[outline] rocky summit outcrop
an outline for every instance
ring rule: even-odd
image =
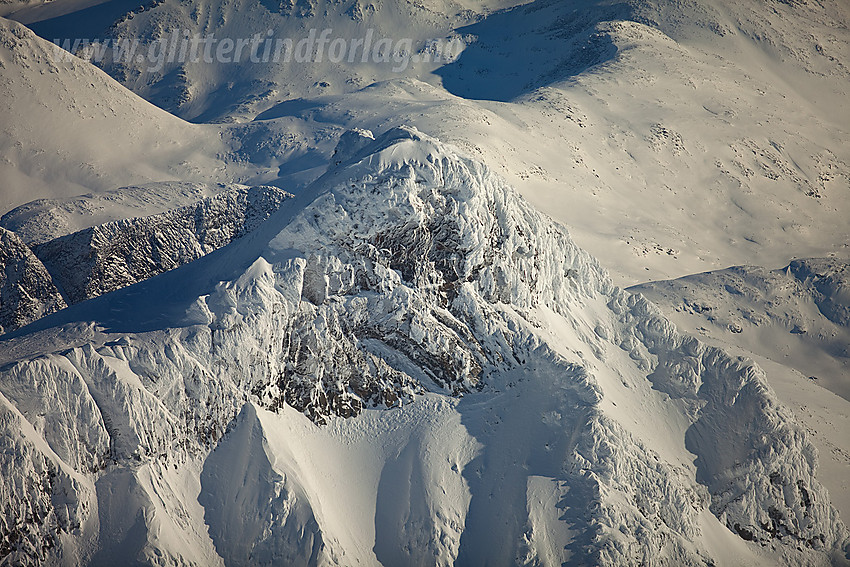
[[[15,358],[0,368],[3,409],[0,467],[18,476],[2,478],[7,524],[0,533],[5,562],[65,561],[78,557],[150,564],[477,564],[714,565],[738,556],[743,562],[823,565],[841,558],[848,534],[816,477],[817,457],[804,432],[775,398],[760,367],[680,334],[649,301],[615,287],[597,262],[573,243],[565,229],[530,206],[490,170],[416,130],[400,127],[375,138],[364,132],[348,134],[329,171],[295,199],[289,200],[251,241],[235,241],[222,252],[251,266],[239,276],[184,302],[181,317],[156,330],[112,332],[79,321],[60,334],[14,338]],[[221,268],[201,261],[157,278],[161,289]],[[145,295],[143,283],[133,296],[138,311],[157,308],[160,297]],[[108,306],[120,292],[95,299],[91,306]],[[37,515],[26,511],[30,501],[39,503]],[[21,475],[39,482],[9,482]]]

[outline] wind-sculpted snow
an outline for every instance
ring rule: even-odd
[[[816,452],[794,421],[791,412],[781,406],[767,385],[763,371],[749,360],[731,358],[721,350],[703,345],[695,339],[679,336],[657,308],[638,295],[627,299],[628,311],[619,306],[628,329],[622,347],[630,349],[630,357],[640,361],[656,358],[648,377],[654,387],[685,403],[693,422],[687,431],[685,441],[687,449],[696,456],[696,479],[708,487],[711,494],[711,511],[745,540],[766,543],[776,539],[794,542],[798,546],[824,550],[826,541],[841,541],[846,532],[825,491],[814,478],[817,465]]]
[[[758,367],[679,334],[651,303],[614,286],[595,260],[575,246],[566,230],[529,206],[490,170],[415,130],[400,127],[374,139],[366,132],[347,134],[328,172],[296,199],[289,200],[252,238],[234,242],[218,254],[157,278],[159,286],[212,277],[238,258],[248,268],[183,304],[184,319],[158,331],[120,332],[110,320],[82,329],[72,343],[36,347],[0,369],[0,391],[22,423],[34,431],[66,467],[96,483],[99,517],[114,517],[125,498],[136,519],[101,525],[100,562],[332,565],[375,564],[619,565],[840,564],[847,533],[815,475],[818,460],[804,433],[775,398]],[[52,561],[87,552],[73,528],[60,525],[61,544],[44,552]],[[2,477],[12,506],[37,498],[50,515],[50,486],[22,490]],[[40,338],[61,337],[49,330],[9,342],[20,353]],[[91,301],[93,312],[103,313],[118,292]],[[14,452],[0,453],[0,468],[17,470]],[[24,555],[10,535],[6,530],[2,549]],[[149,297],[137,309],[154,309],[161,298]],[[136,287],[137,291],[159,289],[151,281]],[[73,432],[59,424],[71,422],[86,432]],[[11,514],[16,530],[28,522]]]
[[[0,334],[19,328],[43,316],[64,308],[66,304],[44,266],[26,245],[13,233],[0,227]]]
[[[741,266],[689,276],[678,280],[648,283],[634,288],[678,318],[681,325],[693,328],[716,339],[720,345],[728,341],[746,347],[750,352],[787,365],[800,373],[802,378],[824,387],[845,399],[850,399],[850,297],[848,281],[848,261],[835,258],[797,259],[781,269],[775,270],[752,266]]]
[[[789,271],[805,286],[813,287],[815,291],[812,293],[814,301],[821,313],[832,322],[843,327],[850,327],[850,264],[831,258],[829,259],[816,259],[796,260],[789,265]]]
[[[261,564],[304,565],[317,563],[325,546],[322,536],[309,502],[297,482],[278,473],[266,454],[267,441],[252,405],[246,405],[238,420],[238,425],[208,458],[201,476],[202,490],[198,500],[204,505],[211,535],[227,564]],[[239,526],[239,532],[234,532],[234,526]]]
[[[270,216],[290,194],[273,187],[260,186],[251,188],[239,188],[206,198],[194,204],[151,216],[110,222],[73,233],[33,247],[36,255],[44,262],[68,300],[72,304],[113,291],[183,265],[219,248],[253,230]]]
[[[89,480],[73,472],[45,443],[37,431],[6,397],[0,394],[0,450],[3,456],[0,460],[0,508],[0,561],[4,565],[33,566],[51,562],[60,554],[70,565],[86,553],[85,548],[90,545],[91,523],[97,515],[93,500],[93,487]]]

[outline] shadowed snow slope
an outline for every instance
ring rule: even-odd
[[[341,2],[325,0],[249,0],[237,3],[204,0],[166,1],[142,7],[126,6],[123,14],[115,14],[118,3],[110,2],[51,18],[48,9],[31,11],[17,16],[47,41],[69,40],[72,50],[76,39],[123,41],[141,40],[138,58],[118,57],[107,47],[105,59],[96,63],[127,87],[166,110],[191,121],[205,122],[251,118],[278,101],[349,92],[380,80],[425,73],[442,64],[436,52],[421,63],[409,56],[423,53],[426,41],[441,38],[457,24],[467,23],[478,14],[511,2],[435,0],[426,4],[394,0],[379,5],[361,0]],[[160,66],[145,56],[156,41],[169,41],[174,31],[187,34],[250,42],[224,58],[216,57],[214,49],[201,57],[165,58]],[[345,42],[342,53],[334,56],[329,44],[340,38]],[[276,47],[276,40],[290,40],[288,52]],[[271,40],[252,49],[251,39]],[[320,56],[316,40],[324,37]],[[76,51],[87,58],[86,50],[77,46]],[[320,36],[324,29],[331,35]]]
[[[375,139],[363,131],[346,135],[330,170],[251,234],[186,266],[62,311],[3,341],[0,376],[3,410],[0,463],[4,507],[0,549],[10,562],[94,560],[99,563],[373,565],[525,564],[820,565],[845,563],[846,530],[817,478],[817,453],[788,410],[777,401],[760,367],[679,334],[651,303],[616,287],[596,261],[574,244],[564,228],[533,209],[486,167],[412,128],[396,128]]]

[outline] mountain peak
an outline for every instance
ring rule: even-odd
[[[412,128],[396,128],[374,138],[360,131],[343,138],[340,164],[317,181],[313,191],[288,201],[251,238],[234,242],[220,252],[249,266],[195,299],[181,325],[139,333],[109,334],[83,347],[51,349],[42,343],[41,355],[0,368],[0,390],[27,418],[97,406],[109,447],[70,443],[68,429],[41,429],[45,443],[71,463],[106,462],[98,487],[132,474],[147,496],[136,500],[140,515],[155,505],[149,477],[180,492],[168,471],[174,463],[189,463],[190,483],[227,484],[224,456],[236,450],[258,416],[266,438],[254,437],[250,468],[236,473],[262,476],[258,491],[277,495],[251,514],[251,531],[289,533],[281,542],[261,546],[270,565],[303,552],[303,535],[316,534],[311,553],[331,564],[388,562],[402,550],[446,563],[485,558],[561,563],[578,553],[606,566],[652,555],[682,565],[709,564],[736,552],[756,563],[760,553],[787,563],[816,562],[845,546],[847,532],[814,475],[817,459],[804,431],[777,401],[758,366],[680,335],[650,302],[615,287],[597,262],[575,245],[564,228],[530,206],[500,176]],[[226,557],[238,551],[221,540],[245,514],[226,512],[209,486],[183,529],[186,540]],[[360,487],[345,519],[327,512],[327,492],[314,487],[346,483],[327,470],[349,471],[339,459],[350,459],[373,484]],[[276,427],[294,428],[316,441],[310,454],[295,450],[296,437],[268,438]],[[145,552],[182,555],[151,528],[142,534]],[[399,513],[446,535],[433,541],[418,530],[398,530]],[[396,476],[411,477],[409,510],[386,501],[398,493]],[[446,435],[457,457],[425,463]],[[124,502],[105,498],[80,508],[106,514]],[[48,394],[70,379],[83,384],[70,399]],[[336,446],[360,447],[372,460],[352,456]],[[375,517],[374,530],[363,534],[362,517]],[[196,522],[213,521],[210,541]],[[227,261],[204,263],[206,270],[220,269]],[[271,233],[269,244],[256,248],[256,240]],[[350,534],[373,541],[364,548]],[[237,494],[237,506],[255,506]],[[496,509],[492,494],[506,495]],[[95,299],[108,307],[114,296]],[[10,502],[31,497],[15,492]],[[183,502],[176,492],[165,500]]]

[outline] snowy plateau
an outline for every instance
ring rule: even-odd
[[[843,0],[414,0],[48,0],[0,1],[0,566],[71,565],[239,566],[248,565],[850,566],[850,392],[850,6]],[[334,38],[407,38],[395,60],[314,58],[309,61],[144,60],[93,56],[99,46],[131,41],[153,46],[184,34],[308,38],[313,30],[332,30]],[[54,44],[82,38],[96,42],[69,54]]]

